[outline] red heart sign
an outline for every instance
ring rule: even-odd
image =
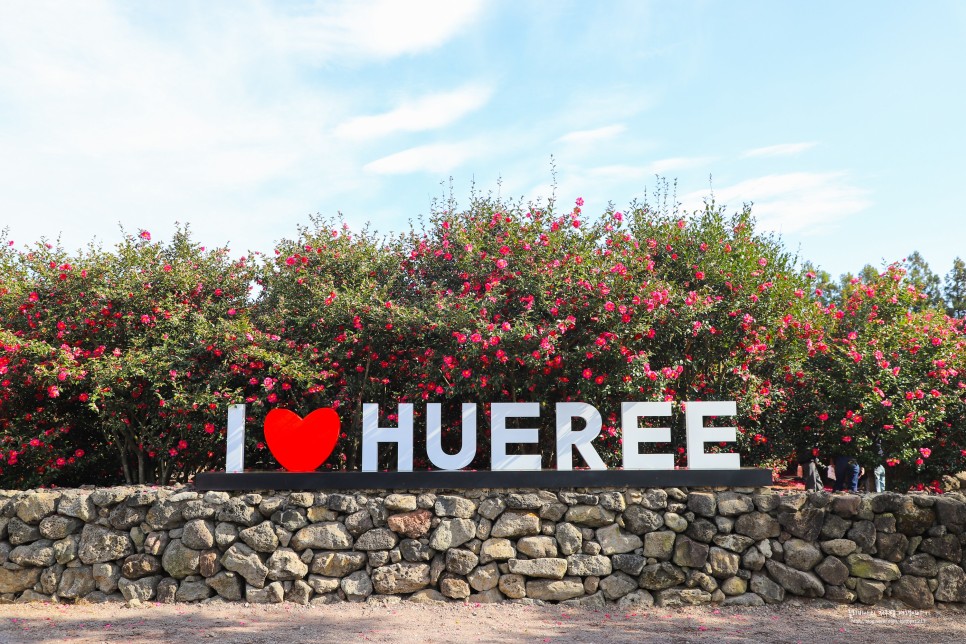
[[[320,408],[311,412],[303,419],[295,413],[286,409],[277,408],[270,411],[265,418],[264,433],[267,445],[275,458],[286,470],[296,472],[307,472],[316,470],[332,453],[340,434],[340,420],[338,415],[332,408]]]

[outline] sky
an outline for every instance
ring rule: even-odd
[[[464,207],[474,190],[516,200],[554,199],[565,207],[582,196],[586,213],[603,212],[610,201],[619,209],[655,190],[658,175],[673,183],[684,209],[700,208],[710,196],[733,212],[749,202],[762,230],[778,232],[787,248],[835,275],[901,259],[917,249],[941,276],[966,252],[966,210],[963,186],[966,145],[966,3],[955,1],[758,2],[746,1],[607,2],[502,0],[265,2],[255,0],[130,2],[6,0],[0,5],[0,225],[18,245],[45,238],[75,249],[93,240],[110,246],[126,231],[150,230],[156,239],[169,238],[177,222],[188,223],[199,243],[269,252],[277,239],[293,238],[313,213],[343,217],[351,227],[399,233],[451,195]]]

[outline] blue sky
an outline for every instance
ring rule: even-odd
[[[294,236],[310,213],[342,214],[353,228],[371,222],[379,231],[402,231],[446,192],[450,176],[456,201],[466,204],[472,186],[511,198],[549,197],[553,157],[558,204],[583,196],[586,212],[602,211],[610,200],[620,207],[654,189],[656,174],[676,181],[684,207],[697,208],[712,191],[731,211],[752,200],[762,228],[779,232],[789,247],[836,275],[921,252],[937,273],[946,274],[955,256],[966,257],[966,210],[962,188],[966,145],[966,2],[530,2],[453,0],[437,2],[41,2],[4,2],[0,11],[0,224],[18,244],[60,234],[67,247],[118,240],[120,225],[166,238],[176,221],[189,222],[199,241],[236,250],[270,250],[275,239]]]

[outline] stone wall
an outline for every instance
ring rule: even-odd
[[[521,490],[236,494],[175,489],[121,487],[87,490],[0,492],[0,601],[228,601],[319,603],[401,597],[416,601],[457,600],[488,602],[508,599],[562,601],[598,607],[614,601],[622,608],[719,602],[729,606],[780,602],[791,596],[818,597],[845,603],[903,602],[913,609],[966,600],[963,546],[966,541],[966,498],[957,493],[941,496],[885,494],[872,495],[780,494],[770,489],[702,490],[695,489]]]

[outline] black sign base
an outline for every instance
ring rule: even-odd
[[[667,470],[481,471],[354,472],[248,472],[238,473],[212,472],[198,473],[193,484],[200,491],[303,490],[356,490],[510,488],[667,487],[760,487],[772,484],[772,471],[768,469],[743,468],[730,470],[699,470],[683,469]]]

